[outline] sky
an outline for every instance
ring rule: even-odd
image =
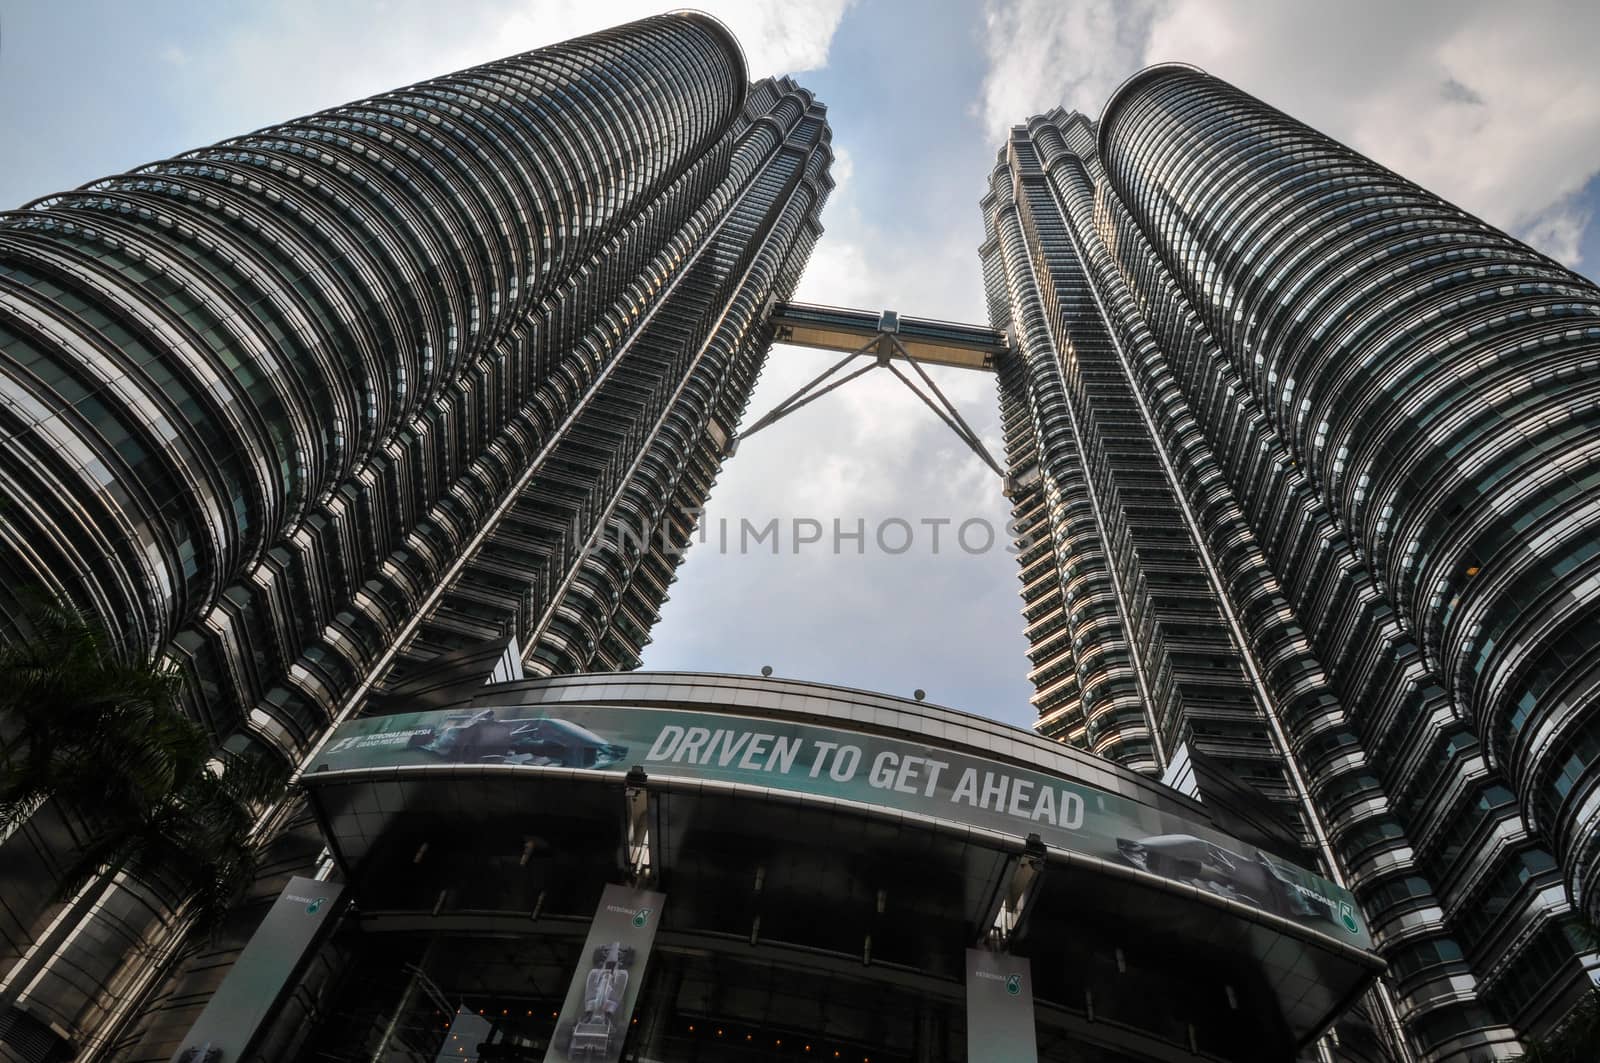
[[[1448,0],[1305,2],[1298,0],[977,0],[923,4],[890,0],[700,0],[741,38],[754,76],[791,73],[827,104],[837,158],[822,236],[796,298],[809,301],[982,323],[979,198],[1008,126],[1058,104],[1095,116],[1119,81],[1148,63],[1175,59],[1200,65],[1594,277],[1600,266],[1600,65],[1593,62],[1600,4]],[[997,478],[891,376],[875,371],[750,439],[720,475],[703,520],[708,540],[690,550],[644,659],[645,668],[775,674],[907,695],[923,688],[929,700],[1025,726],[1031,718],[1016,569],[1002,534],[1008,513]],[[662,10],[662,5],[619,0],[388,0],[384,2],[0,0],[0,209],[290,117]],[[775,347],[745,418],[751,422],[828,364],[827,354]],[[947,369],[933,375],[998,457],[1001,451],[992,378]],[[780,520],[779,551],[737,549],[741,520],[759,527]],[[822,542],[797,544],[794,520],[819,522]],[[864,527],[865,542],[832,542],[835,519],[845,533]]]

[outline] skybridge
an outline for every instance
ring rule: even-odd
[[[889,357],[888,347],[898,348],[907,357],[925,364],[994,371],[996,357],[1008,348],[1006,333],[988,327],[900,315],[894,310],[872,311],[796,303],[777,304],[769,320],[775,329],[774,342],[841,352],[855,352],[872,348],[881,359]]]
[[[872,311],[796,303],[775,304],[769,315],[774,342],[839,352],[845,355],[753,423],[728,444],[730,456],[742,440],[872,370],[887,369],[932,410],[996,475],[1005,478],[1005,473],[976,434],[923,367],[930,365],[994,372],[996,359],[1009,348],[1006,333],[984,326],[905,316],[893,310]]]

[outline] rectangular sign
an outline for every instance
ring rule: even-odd
[[[604,890],[544,1059],[544,1063],[616,1063],[626,1038],[665,899],[665,894],[610,883]]]
[[[447,763],[622,771],[639,764],[649,775],[742,783],[911,812],[1022,837],[1036,832],[1047,845],[1097,857],[1187,884],[1371,948],[1354,898],[1346,889],[1224,833],[1093,785],[952,750],[831,727],[721,713],[611,705],[561,705],[450,710],[360,718],[339,725],[315,759],[311,772]]]
[[[493,1032],[492,1022],[463,1005],[457,1008],[443,1042],[435,1058],[435,1063],[480,1063],[478,1047],[488,1041]]]
[[[984,949],[968,949],[966,955],[967,1039],[969,1060],[987,1063],[1037,1063],[1037,1053],[1030,963],[1027,959]]]
[[[174,1055],[175,1063],[216,1059],[229,1063],[241,1058],[335,906],[344,888],[343,884],[295,876],[291,879],[234,963]],[[211,1058],[212,1049],[221,1053]]]

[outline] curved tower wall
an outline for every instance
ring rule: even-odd
[[[1109,104],[1099,135],[1111,181],[1266,418],[1448,697],[1513,784],[1525,820],[1553,843],[1575,897],[1594,910],[1600,898],[1600,669],[1592,635],[1600,604],[1600,289],[1514,239],[1249,96],[1198,71],[1168,66],[1131,80]]]
[[[1502,1058],[1560,1021],[1597,966],[1570,899],[1591,905],[1598,797],[1586,750],[1600,728],[1591,693],[1600,657],[1575,650],[1600,594],[1591,472],[1600,347],[1600,291],[1530,249],[1216,79],[1186,66],[1147,70],[1117,91],[1100,124],[1057,110],[1013,129],[983,204],[988,231],[981,250],[993,323],[1012,332],[1015,352],[997,366],[1022,553],[1023,598],[1041,732],[1144,768],[1199,753],[1273,801],[1284,824],[1362,899],[1391,972],[1370,1013],[1423,1058]],[[1120,733],[1089,726],[1118,684],[1150,713]],[[1149,749],[1117,739],[1154,733]]]
[[[410,682],[439,654],[514,636],[532,673],[635,666],[771,340],[765,310],[791,294],[820,229],[831,155],[825,108],[787,77],[750,84],[738,43],[712,18],[684,13],[652,18],[331,109],[32,203],[0,218],[0,488],[10,503],[0,522],[0,639],[21,635],[29,593],[65,599],[102,620],[128,651],[171,661],[185,672],[185,700],[227,754],[262,749],[293,764],[366,695]],[[0,978],[25,968],[32,985],[19,1004],[82,1043],[124,1024],[163,969],[177,897],[167,883],[126,881],[111,888],[95,927],[16,964],[48,931],[60,846],[30,826],[7,839],[7,857],[46,886],[0,921]],[[225,938],[208,947],[192,996],[155,1022],[179,1024],[227,967],[241,942]],[[303,865],[290,801],[273,822],[294,837],[273,848],[262,889]]]
[[[44,199],[0,219],[0,341],[6,349],[0,486],[12,502],[0,531],[0,620],[15,634],[28,588],[68,600],[105,621],[128,648],[183,664],[195,713],[235,749],[262,744],[292,760],[314,740],[345,698],[418,636],[410,621],[484,544],[482,532],[559,439],[581,448],[603,385],[623,389],[610,365],[628,351],[642,365],[640,332],[652,327],[677,354],[750,284],[729,271],[780,223],[778,199],[793,196],[806,215],[769,244],[766,272],[791,286],[810,246],[827,188],[827,131],[821,108],[789,81],[750,94],[739,46],[713,19],[674,14],[635,23],[325,111]],[[529,639],[541,627],[590,527],[549,530],[539,577],[524,566],[498,576],[498,592],[515,605],[479,628]],[[744,405],[763,343],[746,311],[738,383],[722,397],[729,410]],[[608,493],[582,510],[606,511],[632,456],[591,487]],[[614,613],[584,618],[598,644]],[[658,599],[636,607],[646,625]],[[688,368],[667,358],[665,377]],[[768,278],[760,299],[784,286]]]

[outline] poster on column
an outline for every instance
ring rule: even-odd
[[[240,1059],[335,909],[345,887],[341,883],[294,876],[282,891],[181,1043],[173,1063],[197,1063],[210,1058]]]
[[[982,949],[968,949],[966,975],[968,1060],[990,1063],[1037,1063],[1037,1053],[1030,965],[1028,959]]]
[[[665,898],[664,894],[612,883],[605,887],[544,1059],[544,1063],[616,1063],[628,1032]]]

